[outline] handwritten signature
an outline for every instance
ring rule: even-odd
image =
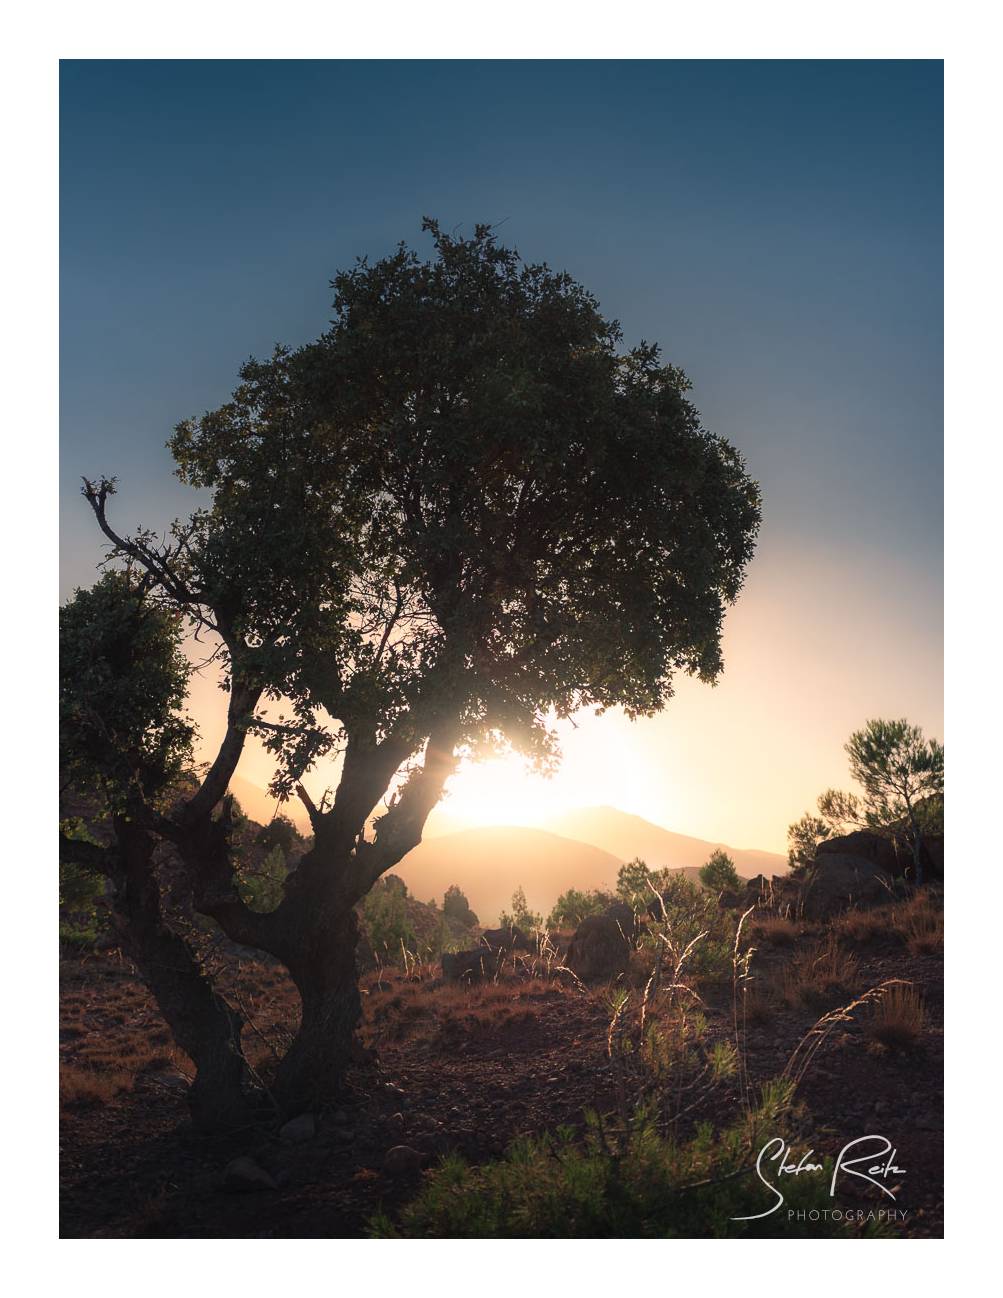
[[[835,1196],[837,1184],[841,1174],[857,1177],[876,1187],[894,1201],[896,1196],[886,1183],[889,1177],[904,1174],[906,1170],[894,1164],[897,1151],[886,1137],[878,1135],[865,1135],[847,1143],[836,1160],[829,1187],[830,1198]],[[760,1149],[755,1170],[759,1179],[776,1198],[775,1202],[762,1213],[731,1219],[742,1221],[762,1219],[778,1210],[785,1202],[783,1193],[769,1176],[771,1170],[778,1180],[785,1175],[824,1174],[825,1170],[823,1163],[810,1161],[815,1151],[809,1148],[797,1161],[790,1145],[782,1137],[775,1137]]]

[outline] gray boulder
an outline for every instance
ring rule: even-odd
[[[604,914],[585,918],[576,931],[568,949],[566,964],[583,981],[611,978],[625,971],[630,957],[631,945],[616,919],[609,915]]]

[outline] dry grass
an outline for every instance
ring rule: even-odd
[[[801,935],[801,927],[788,917],[769,913],[760,913],[754,920],[749,929],[749,937],[754,944],[785,948],[794,946]]]
[[[63,1063],[60,1067],[60,1107],[104,1106],[119,1095],[132,1090],[136,1079],[135,1072],[119,1068],[108,1068],[102,1069],[92,1066]]]
[[[873,1006],[865,1025],[865,1031],[872,1040],[891,1050],[902,1051],[910,1049],[918,1043],[925,1025],[925,1013],[922,1000],[915,988],[907,984],[897,984],[887,989],[885,993]]]
[[[831,933],[828,938],[794,954],[783,969],[782,988],[784,998],[791,1006],[818,1009],[826,1006],[839,998],[853,993],[860,984],[859,964],[856,958],[842,949],[835,935]]]
[[[854,946],[864,946],[883,941],[899,942],[913,955],[934,954],[943,950],[943,910],[929,894],[921,893],[903,901],[878,907],[871,910],[852,910],[832,920],[831,930],[840,940]]]
[[[916,955],[935,954],[943,950],[944,936],[943,911],[928,896],[918,896],[895,908],[895,927],[911,954]]]
[[[413,1037],[451,1045],[457,1038],[526,1026],[538,1018],[544,1006],[568,994],[571,984],[567,988],[557,979],[526,977],[511,973],[495,980],[471,984],[463,982],[446,983],[436,978],[417,983],[409,981],[395,970],[365,976],[362,981],[364,1011],[363,1034],[366,1045],[376,1045],[382,1040],[398,1040]]]

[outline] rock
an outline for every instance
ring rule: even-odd
[[[280,1138],[287,1143],[300,1144],[314,1139],[316,1132],[316,1122],[313,1114],[307,1113],[298,1116],[285,1123],[279,1131]]]
[[[337,1127],[333,1134],[335,1140],[340,1144],[346,1145],[354,1142],[356,1135],[355,1129],[349,1127]]]
[[[910,854],[897,847],[893,840],[868,830],[859,830],[820,843],[816,850],[816,864],[820,864],[823,859],[832,855],[856,857],[870,864],[891,877],[900,877],[911,864]]]
[[[331,1120],[333,1124],[342,1126],[349,1124],[350,1120],[348,1113],[344,1109],[340,1109],[333,1112]]]
[[[401,1176],[412,1175],[419,1172],[425,1160],[425,1155],[418,1150],[406,1145],[397,1145],[388,1150],[385,1156],[383,1166],[385,1173],[391,1176]]]
[[[397,1112],[392,1115],[388,1120],[388,1125],[395,1134],[403,1134],[405,1126],[405,1119],[403,1113]]]
[[[582,981],[613,977],[626,969],[629,960],[631,947],[616,920],[606,915],[588,916],[579,926],[569,946],[566,963]]]
[[[871,905],[891,898],[891,877],[866,858],[843,853],[827,852],[818,856],[814,866],[807,872],[802,885],[803,890],[804,914],[811,919],[826,918],[853,905]]]
[[[251,1192],[269,1190],[275,1191],[278,1187],[273,1177],[251,1157],[241,1156],[228,1163],[223,1174],[223,1189],[229,1192]]]
[[[485,947],[480,947],[471,950],[442,954],[441,965],[444,978],[450,982],[464,981],[469,982],[478,982],[485,978],[493,977],[503,952]]]
[[[536,943],[531,939],[519,928],[514,926],[485,930],[481,936],[481,942],[493,952],[508,952],[513,950],[536,951]]]
[[[623,901],[614,901],[608,905],[602,913],[603,917],[612,920],[617,926],[626,940],[633,946],[636,940],[638,932],[638,920],[633,908]]]

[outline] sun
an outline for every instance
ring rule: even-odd
[[[530,772],[522,759],[516,755],[476,762],[465,761],[456,775],[448,783],[446,796],[440,805],[444,813],[471,826],[514,825],[539,826],[566,808],[553,780]]]

